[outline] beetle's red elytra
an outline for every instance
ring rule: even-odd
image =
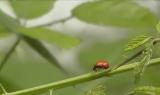
[[[109,68],[109,63],[105,60],[98,60],[94,66],[93,69],[93,71],[97,71],[99,69],[105,69]]]

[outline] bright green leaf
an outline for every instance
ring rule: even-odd
[[[75,8],[72,12],[73,16],[74,16],[83,21],[93,24],[109,26],[125,27],[132,28],[150,28],[155,26],[157,22],[157,19],[153,13],[148,9],[141,6],[137,3],[132,1],[133,0],[123,0],[123,2],[120,0],[95,0],[97,1],[89,2],[82,4]]]
[[[138,36],[133,39],[129,42],[128,43],[125,47],[124,51],[129,51],[134,49],[144,44],[152,38],[149,36],[141,35],[139,36]]]
[[[70,48],[75,46],[79,44],[80,42],[78,39],[68,35],[66,35],[62,33],[54,31],[49,29],[41,28],[19,28],[18,31],[23,34],[32,38],[40,40],[43,40],[50,43],[55,44],[63,48]]]
[[[156,26],[157,31],[160,32],[160,21]]]
[[[27,18],[28,19],[35,18],[44,14],[48,12],[53,6],[53,4],[55,0],[10,0],[10,3],[16,13],[19,17]]]

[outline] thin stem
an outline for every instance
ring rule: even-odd
[[[2,93],[7,93],[7,92],[3,85],[0,83],[0,86]]]
[[[140,49],[139,51],[128,58],[126,59],[122,62],[114,67],[113,68],[112,70],[116,69],[125,64],[131,61],[141,55],[145,49],[143,48],[144,49]],[[157,45],[155,44],[160,43],[160,39],[159,38],[155,38],[153,41],[153,45]]]
[[[113,70],[118,68],[123,65],[129,62],[137,57],[142,54],[144,49],[139,50],[138,52],[126,59],[122,62],[114,67]]]
[[[49,90],[49,95],[53,95],[53,90],[51,90],[53,89]]]
[[[36,26],[37,27],[42,27],[49,26],[55,24],[62,23],[60,22],[65,22],[73,18],[73,16],[70,16],[68,17],[54,21],[44,24]]]
[[[1,94],[4,95],[24,95],[28,94],[30,94],[28,95],[41,93],[47,91],[51,89],[53,89],[53,90],[62,88],[75,85],[85,82],[97,79],[103,77],[110,76],[125,72],[129,71],[134,69],[137,64],[139,64],[139,62],[136,62],[131,64],[125,65],[124,65],[112,71],[108,70],[100,71],[102,72],[93,72],[79,76],[71,78],[65,79],[60,81],[47,84],[42,85],[35,87],[26,89],[13,92],[5,94]],[[148,65],[149,66],[153,65],[160,64],[160,58],[155,58],[157,59],[152,59]]]
[[[14,51],[16,47],[19,43],[20,42],[20,38],[19,35],[15,42],[6,55],[2,61],[0,65],[0,71],[1,71],[7,61],[11,55]]]

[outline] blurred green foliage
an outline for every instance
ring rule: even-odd
[[[119,63],[124,59],[123,54],[124,47],[127,42],[131,39],[138,35],[142,34],[155,35],[155,26],[158,21],[158,16],[157,16],[147,8],[145,8],[139,4],[135,2],[125,0],[121,1],[115,0],[97,0],[91,2],[83,3],[73,9],[72,13],[73,17],[77,18],[87,23],[98,25],[119,27],[128,29],[133,28],[127,31],[128,35],[124,38],[120,40],[110,43],[106,39],[106,43],[96,42],[93,43],[78,52],[78,56],[79,64],[82,68],[83,73],[92,72],[92,67],[98,59],[105,59],[109,61],[111,67]],[[45,57],[40,56],[34,51],[34,47],[28,47],[25,42],[21,42],[18,46],[13,54],[9,59],[0,73],[0,81],[9,92],[32,87],[51,82],[56,81],[62,80],[72,76],[72,71],[71,76],[67,76],[60,72],[55,66],[51,65],[48,61],[44,60]],[[80,43],[79,39],[59,32],[54,30],[50,30],[45,28],[25,28],[18,24],[18,28],[12,23],[10,19],[16,22],[13,18],[9,17],[9,19],[1,10],[0,15],[0,36],[4,37],[3,33],[14,32],[18,30],[17,33],[21,33],[26,36],[33,38],[39,41],[43,40],[44,41],[57,45],[63,48],[67,48],[76,47]],[[87,89],[89,90],[98,84],[103,84],[106,88],[109,95],[122,95],[132,90],[133,84],[134,76],[132,72],[127,72],[119,75],[105,78],[96,80],[86,83],[77,85],[74,87],[69,87],[61,89],[54,91],[54,95],[67,95],[65,94],[74,95],[83,95],[83,92]],[[54,0],[38,1],[40,0],[9,0],[10,3],[17,16],[21,18],[32,19],[41,16],[49,11],[53,6]],[[145,85],[160,86],[160,81],[159,70],[160,66],[156,66],[152,67],[149,67],[142,78],[142,81],[140,85]],[[159,57],[160,55],[157,51],[159,51],[160,49],[158,45],[153,52],[153,57]],[[5,52],[2,50],[0,50],[0,61],[4,58]],[[47,92],[41,95],[48,95],[49,93]],[[42,48],[38,51],[44,51]],[[10,42],[5,44],[11,44]]]
[[[148,28],[152,27],[153,28],[157,24],[157,20],[158,20],[156,16],[150,11],[148,9],[141,6],[132,0],[123,0],[123,2],[118,0],[107,0],[109,1],[103,0],[98,0],[94,2],[85,3],[77,7],[72,11],[74,16],[81,20],[86,22],[100,25],[111,26],[121,27],[132,28]]]
[[[23,34],[32,38],[45,41],[49,43],[54,44],[62,48],[70,48],[75,46],[79,44],[80,42],[78,39],[71,36],[67,35],[64,34],[50,29],[42,28],[27,28],[21,27],[20,29],[19,27],[17,31]]]
[[[44,0],[46,1],[40,0],[10,0],[10,3],[17,15],[17,16],[29,19],[32,19],[40,16],[48,12],[53,6],[53,4],[55,0]]]

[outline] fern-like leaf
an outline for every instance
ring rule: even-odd
[[[148,95],[160,95],[160,87],[146,86],[141,86],[143,87],[138,87],[134,89],[135,90],[131,92],[127,95],[138,95],[136,94],[140,95],[142,94],[145,95],[143,94]]]
[[[139,83],[140,79],[142,75],[145,70],[146,67],[149,63],[152,56],[153,42],[152,41],[148,43],[147,42],[146,47],[143,54],[144,54],[144,56],[140,63],[136,66],[135,71],[135,82],[136,84]]]
[[[139,47],[140,46],[144,44],[152,38],[149,36],[143,35],[139,35],[141,36],[137,36],[137,37],[133,39],[129,42],[128,43],[125,47],[124,51],[130,51],[134,49]]]
[[[91,90],[84,92],[84,94],[82,95],[106,95],[105,88],[104,86],[100,85],[99,86],[95,86],[97,87],[91,89]]]

